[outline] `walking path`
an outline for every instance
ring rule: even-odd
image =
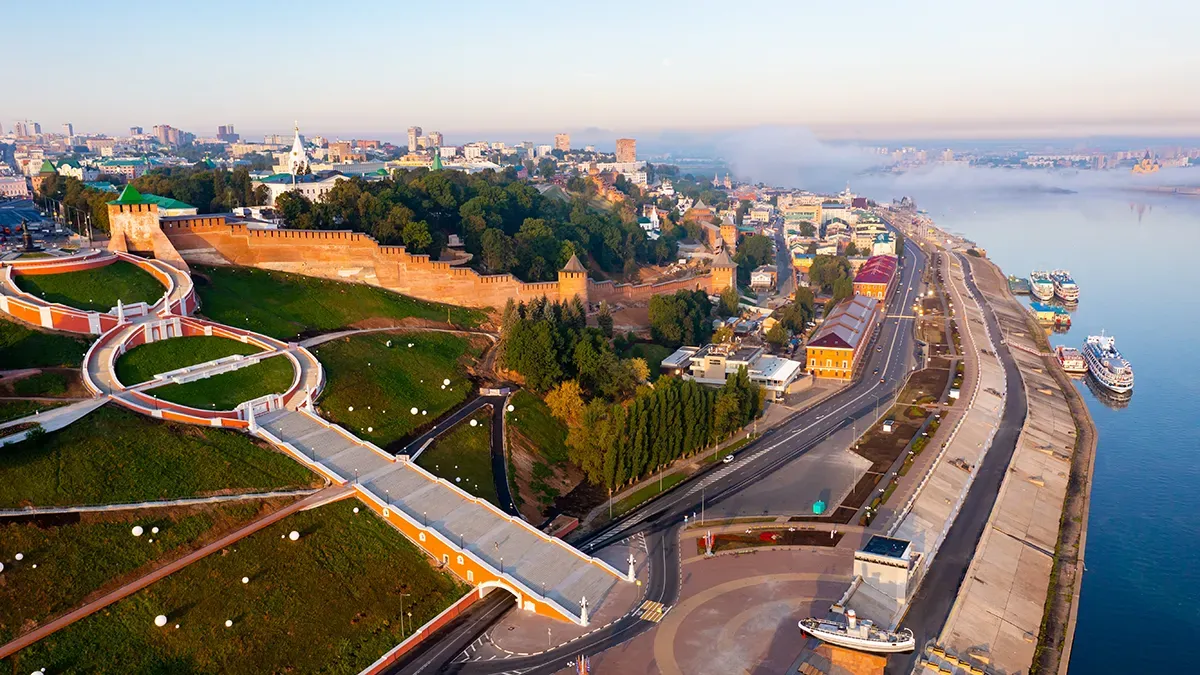
[[[0,430],[22,424],[34,422],[38,423],[44,431],[48,432],[60,429],[72,423],[105,404],[108,397],[99,397],[80,401],[69,405],[56,408],[0,425]],[[0,438],[0,446],[25,440],[31,430],[26,430]]]
[[[49,622],[44,624],[0,647],[0,661],[45,637],[145,588],[155,582],[274,523],[315,503],[325,502],[334,496],[350,497],[353,491],[347,486],[337,486],[324,489],[306,498],[256,520],[236,531],[204,547],[186,555],[85,605]]]
[[[36,515],[50,515],[74,513],[87,513],[158,508],[165,508],[242,501],[274,499],[278,497],[299,496],[309,495],[318,492],[321,488],[303,489],[224,495],[203,497],[115,504],[70,506],[64,507],[31,507],[16,509],[0,509],[0,518]]]

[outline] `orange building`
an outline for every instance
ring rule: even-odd
[[[636,161],[636,139],[623,138],[616,140],[616,162],[621,163],[632,162]]]
[[[879,300],[884,301],[897,282],[897,258],[889,255],[871,256],[859,270],[854,279],[853,285],[855,293]]]
[[[879,318],[880,301],[863,295],[856,295],[851,299],[839,304],[813,335],[806,346],[807,368],[814,376],[834,379],[849,380],[853,378],[855,368],[864,353],[872,331]]]

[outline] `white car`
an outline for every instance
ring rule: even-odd
[[[722,459],[722,463],[727,464],[732,463],[736,457],[732,454],[726,456]]]

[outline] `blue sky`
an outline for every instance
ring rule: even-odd
[[[34,119],[50,130],[69,120],[80,131],[122,132],[132,125],[168,124],[207,135],[227,121],[247,135],[289,130],[294,118],[308,134],[401,136],[410,124],[445,132],[448,142],[462,142],[483,133],[512,139],[563,131],[632,134],[669,130],[706,131],[767,125],[809,127],[822,137],[931,137],[1106,133],[1168,134],[1200,132],[1200,50],[1200,2],[1013,1],[1004,3],[921,1],[787,2],[295,2],[110,2],[6,3],[1,10],[9,62],[0,96],[0,122],[7,130],[15,119]]]

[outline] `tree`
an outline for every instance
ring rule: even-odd
[[[721,344],[731,342],[734,336],[733,328],[727,325],[721,325],[713,334],[711,339],[713,343]]]
[[[740,297],[735,286],[729,286],[719,295],[718,313],[723,316],[736,316],[740,311],[739,307]]]
[[[425,253],[432,243],[432,238],[427,223],[423,221],[413,221],[405,225],[401,235],[407,251],[411,253]]]
[[[830,304],[826,307],[831,308],[843,300],[853,296],[854,293],[852,280],[848,278],[842,278],[834,282]]]
[[[482,242],[482,252],[483,264],[489,272],[496,273],[508,272],[516,262],[513,240],[498,229],[488,229],[483,233]]]
[[[826,291],[831,291],[835,282],[841,279],[849,279],[851,267],[848,260],[841,256],[834,256],[818,255],[814,259],[809,271],[809,278],[812,283]]]
[[[691,291],[681,290],[672,295],[657,295],[652,297],[649,304],[649,318],[651,326],[651,333],[655,340],[671,346],[679,346],[683,344],[699,344],[706,340],[711,333],[709,318],[711,311],[711,303],[704,291]]]
[[[311,212],[312,206],[312,202],[302,195],[291,191],[287,191],[279,195],[275,201],[275,206],[285,223],[294,226],[299,224],[300,217]]]
[[[854,257],[859,255],[859,250],[855,242],[851,241],[847,246],[844,253],[848,257]]]
[[[610,307],[606,301],[601,301],[600,307],[597,317],[597,323],[600,330],[605,336],[611,338],[613,335],[613,319]]]
[[[557,164],[555,160],[551,158],[543,158],[538,165],[538,172],[542,177],[549,178],[554,176],[557,171]]]
[[[643,383],[648,381],[650,377],[650,371],[646,360],[642,358],[634,358],[629,360],[631,370],[635,378],[638,383]]]
[[[553,415],[571,427],[576,427],[580,425],[583,417],[584,405],[582,397],[582,390],[577,381],[573,380],[566,380],[549,392],[545,398],[546,403]]]
[[[789,336],[787,330],[784,326],[782,321],[777,321],[767,332],[765,337],[768,342],[776,347],[782,347],[787,341]]]
[[[802,237],[814,237],[816,234],[816,228],[812,222],[804,221],[799,224],[799,232]]]

